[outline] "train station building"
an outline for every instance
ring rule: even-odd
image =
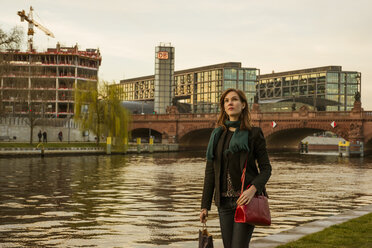
[[[235,62],[230,62],[199,67],[176,71],[171,71],[174,67],[174,47],[171,53],[166,56],[164,52],[167,48],[170,52],[171,47],[167,46],[160,46],[156,48],[155,60],[157,69],[164,61],[172,59],[170,69],[166,69],[159,71],[156,69],[156,74],[152,75],[129,79],[121,80],[120,83],[112,86],[117,88],[121,93],[121,98],[126,106],[138,113],[142,113],[143,109],[150,109],[153,104],[153,108],[156,113],[165,113],[167,106],[163,105],[159,108],[156,104],[157,100],[162,103],[168,102],[172,106],[177,106],[178,112],[183,113],[217,113],[219,110],[219,99],[221,94],[225,89],[232,88],[236,88],[244,91],[251,104],[256,93],[256,86],[258,82],[259,69],[255,68],[242,67],[241,63]],[[137,102],[137,109],[135,110],[135,104],[126,104],[126,102]],[[166,85],[164,82],[168,82],[168,89]],[[160,51],[163,55],[158,55]]]
[[[343,71],[341,66],[326,66],[322,67],[312,68],[290,71],[273,73],[260,75],[257,87],[257,91],[262,107],[260,106],[262,111],[291,111],[306,104],[310,109],[315,109],[319,111],[348,111],[352,109],[354,102],[354,97],[357,92],[361,93],[361,73],[354,71]]]
[[[173,46],[162,44],[155,49],[155,75],[151,75],[123,80],[118,84],[114,85],[121,94],[121,99],[128,108],[134,113],[155,113],[162,114],[170,111],[170,106],[176,106],[178,113],[219,113],[219,99],[223,91],[229,88],[235,88],[244,91],[247,97],[249,105],[252,105],[256,95],[261,111],[268,112],[294,111],[305,104],[310,110],[325,111],[349,111],[353,106],[355,93],[361,91],[361,73],[354,71],[343,71],[341,66],[328,66],[265,74],[260,75],[260,69],[253,67],[242,67],[241,62],[227,62],[182,70],[174,71],[175,52]]]

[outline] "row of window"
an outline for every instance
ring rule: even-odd
[[[274,86],[278,87],[282,85],[284,86],[301,84],[322,83],[326,82],[329,83],[348,83],[355,84],[357,83],[358,73],[356,72],[344,73],[346,72],[328,72],[326,75],[325,73],[315,74],[300,75],[274,78],[264,79],[260,80],[260,84],[268,87],[272,87]]]
[[[326,73],[320,73],[314,74],[305,74],[289,76],[273,78],[263,79],[260,80],[260,83],[263,84],[269,83],[280,82],[284,83],[287,82],[291,82],[293,81],[297,83],[306,83],[311,80],[315,82],[317,78],[319,82],[320,81],[324,80],[325,82]]]
[[[34,88],[57,88],[57,83],[58,82],[58,88],[65,89],[73,89],[74,87],[74,80],[60,79],[57,81],[55,79],[41,78],[31,78],[30,83],[31,81],[31,89]],[[26,78],[7,78],[3,79],[2,84],[0,87],[5,88],[12,88],[25,89],[29,88],[29,80]]]
[[[329,72],[328,74],[327,72],[327,82],[332,83],[345,83],[346,81],[347,85],[349,83],[354,84],[358,83],[357,77],[358,79],[358,73],[354,72],[348,73]]]
[[[358,84],[327,84],[327,93],[334,94],[344,94],[346,89],[346,94],[354,95],[358,90]]]
[[[326,77],[324,76],[320,77],[314,78],[301,79],[297,79],[289,80],[285,79],[281,80],[276,78],[274,79],[261,80],[259,84],[260,88],[265,87],[269,88],[276,87],[288,86],[305,85],[324,84],[326,81]]]
[[[98,68],[99,66],[99,60],[90,59],[82,58],[78,56],[68,55],[57,55],[59,56],[53,55],[31,55],[33,56],[25,55],[12,55],[11,59],[10,57],[11,64],[26,64],[26,65],[30,63],[35,64],[55,64],[55,65],[59,64],[63,64],[76,65],[89,67]]]
[[[243,80],[256,80],[256,69],[225,69],[224,72],[224,79],[227,80],[238,80],[236,79]]]

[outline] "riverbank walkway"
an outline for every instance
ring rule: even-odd
[[[39,146],[38,148],[34,147],[0,147],[0,157],[13,157],[36,156],[44,155],[47,156],[72,155],[106,155],[106,148],[101,146],[99,147],[49,147],[44,148],[43,146]],[[153,144],[155,145],[142,144],[139,146],[131,144],[127,149],[125,153],[140,153],[175,152],[180,150],[178,144]],[[114,150],[111,154],[124,154],[124,151],[118,151]]]
[[[304,224],[300,226],[275,234],[267,236],[263,238],[252,240],[250,244],[250,248],[274,248],[281,245],[297,240],[307,235],[321,231],[331,226],[343,223],[350,220],[367,214],[372,213],[372,204],[364,206],[355,209],[346,211],[342,213],[337,215],[331,216],[327,218]],[[222,240],[218,240],[220,241],[215,242],[215,248],[223,248]]]
[[[346,211],[342,213],[337,215],[331,216],[327,218],[304,224],[300,226],[294,228],[280,233],[267,236],[263,238],[252,241],[250,247],[255,248],[273,248],[299,239],[309,234],[315,233],[323,230],[333,225],[337,225],[358,217],[368,214],[372,212],[372,204],[364,206],[355,209]]]

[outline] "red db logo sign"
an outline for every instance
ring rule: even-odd
[[[163,52],[165,51],[161,52],[158,52],[157,54],[157,58],[160,59],[166,59],[164,60],[168,59],[168,52]]]

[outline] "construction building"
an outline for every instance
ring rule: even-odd
[[[259,70],[255,68],[243,68],[239,62],[230,62],[176,71],[173,74],[174,80],[169,88],[173,90],[172,94],[167,95],[172,105],[177,106],[179,112],[192,113],[217,113],[219,110],[219,98],[224,90],[230,88],[236,88],[244,91],[251,105],[256,93],[256,88]],[[115,87],[120,92],[122,101],[138,101],[139,109],[143,108],[144,102],[148,105],[154,105],[152,101],[156,101],[157,95],[155,85],[155,75],[122,80],[118,84],[110,86]],[[164,112],[167,106],[162,106]],[[154,109],[157,114],[159,110]]]
[[[292,111],[303,105],[307,105],[311,109],[315,109],[319,111],[348,111],[352,109],[354,102],[354,97],[357,92],[361,93],[361,73],[354,71],[342,71],[342,66],[323,66],[325,67],[310,68],[306,69],[266,74],[260,75],[257,90],[261,111]]]
[[[0,113],[10,116],[21,116],[26,114],[30,111],[43,117],[48,118],[52,117],[57,118],[64,118],[73,115],[74,111],[74,89],[89,83],[97,85],[98,79],[98,70],[102,60],[99,50],[95,49],[78,50],[78,46],[70,47],[61,47],[58,43],[55,48],[48,48],[46,52],[38,52],[34,50],[23,52],[16,50],[0,52],[0,98],[1,100]]]

